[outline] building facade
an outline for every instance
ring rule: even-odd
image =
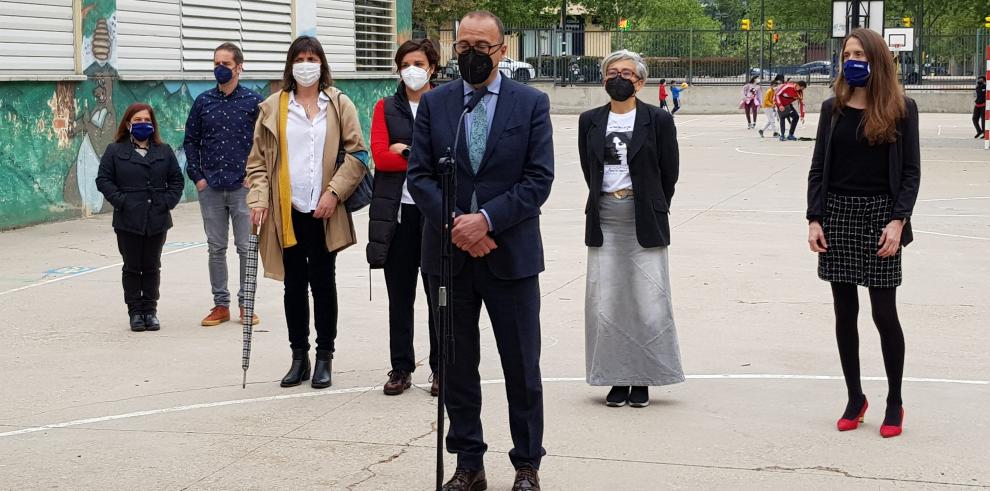
[[[317,35],[327,52],[336,85],[355,101],[367,136],[374,102],[396,90],[391,60],[397,43],[409,38],[411,27],[411,0],[5,0],[0,3],[0,229],[83,216],[111,211],[94,185],[101,154],[111,142],[125,108],[133,102],[147,102],[155,108],[162,138],[175,149],[181,166],[186,165],[181,146],[187,114],[196,96],[214,86],[212,59],[214,47],[229,40],[241,46],[246,56],[242,84],[267,96],[279,87],[288,46],[297,35]],[[187,181],[186,200],[196,199],[195,187]]]

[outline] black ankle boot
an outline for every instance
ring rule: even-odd
[[[139,314],[130,314],[130,320],[129,324],[132,331],[137,332],[142,332],[146,330],[145,319],[143,315]]]
[[[290,369],[281,382],[281,387],[291,387],[300,385],[302,382],[310,379],[311,368],[308,356],[308,350],[292,349],[292,363]]]
[[[326,388],[332,385],[331,377],[332,365],[332,356],[329,350],[316,350],[316,360],[313,374],[312,387],[318,389]]]

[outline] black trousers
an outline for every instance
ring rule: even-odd
[[[313,213],[303,213],[292,209],[292,221],[297,244],[283,250],[283,263],[285,271],[284,286],[284,308],[291,349],[309,350],[310,323],[309,294],[311,290],[313,301],[313,315],[316,333],[317,349],[333,352],[337,331],[338,309],[335,275],[335,264],[336,254],[328,251],[326,245],[324,220],[313,217]]]
[[[159,289],[160,283],[161,253],[166,239],[166,232],[153,235],[144,235],[116,230],[118,248],[123,259],[122,276],[122,282],[124,293],[124,299],[127,306],[129,315],[150,314],[156,314],[158,301],[160,297]]]
[[[790,105],[779,111],[780,125],[780,134],[783,138],[786,132],[786,122],[790,120],[791,126],[788,136],[794,136],[795,130],[800,118],[799,113],[794,109],[793,105]]]
[[[540,318],[540,290],[537,276],[518,280],[501,280],[492,275],[484,258],[467,260],[462,269],[453,279],[451,298],[454,321],[453,329],[454,345],[446,372],[446,409],[450,419],[450,426],[446,441],[449,452],[457,454],[457,467],[472,470],[482,469],[487,446],[484,441],[481,420],[482,394],[480,382],[480,342],[479,321],[482,303],[487,307],[502,365],[509,412],[509,425],[514,448],[508,454],[515,468],[526,465],[538,468],[545,451],[542,445],[544,428],[542,382],[539,364],[541,347]],[[435,291],[439,284],[439,276],[430,275],[431,290]]]
[[[673,100],[674,108],[671,112],[671,114],[673,114],[679,111],[681,107],[678,98],[674,98]]]
[[[985,132],[985,107],[978,107],[974,106],[973,118],[972,119],[974,126],[979,134]]]
[[[423,226],[421,213],[417,206],[412,204],[402,204],[400,210],[400,221],[391,241],[384,269],[389,301],[390,346],[391,364],[393,370],[412,372],[416,369],[415,351],[413,346],[414,336],[414,308],[418,281],[420,276],[421,244]],[[438,368],[438,339],[427,277],[422,273],[423,284],[427,294],[428,310],[428,326],[430,345],[429,365],[432,371],[436,372]]]

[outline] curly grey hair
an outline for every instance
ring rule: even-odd
[[[648,79],[648,72],[647,67],[641,55],[635,52],[624,49],[609,54],[603,61],[601,71],[604,79],[610,66],[617,62],[625,60],[630,60],[634,62],[636,66],[636,73],[638,78],[644,80]]]

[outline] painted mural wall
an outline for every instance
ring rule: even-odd
[[[185,156],[181,149],[186,117],[196,96],[215,86],[208,81],[120,81],[116,69],[116,27],[115,0],[83,0],[83,38],[80,47],[86,81],[46,82],[28,81],[0,82],[0,230],[57,220],[84,217],[113,210],[96,189],[95,179],[100,159],[120,124],[120,116],[132,102],[145,102],[155,108],[163,140],[174,148],[181,166],[185,167]],[[376,100],[395,92],[395,79],[364,80],[338,79],[335,85],[355,101],[366,137],[369,133],[372,111]],[[243,85],[266,96],[277,89],[277,82],[263,81],[242,81]],[[408,20],[398,22],[400,39],[408,39],[411,26]],[[193,184],[187,181],[184,200],[196,200],[196,192]],[[397,11],[410,10],[412,0],[397,0]]]

